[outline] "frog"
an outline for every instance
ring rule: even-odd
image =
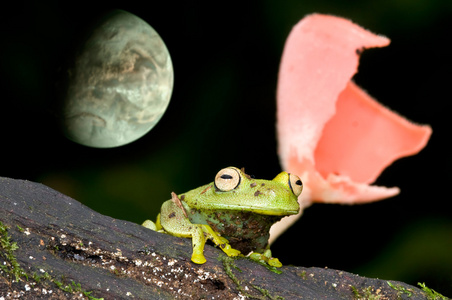
[[[162,205],[156,221],[146,220],[142,225],[150,229],[178,237],[192,238],[192,252],[191,261],[197,264],[204,264],[206,260],[203,253],[206,241],[210,240],[230,257],[247,255],[252,259],[274,267],[281,267],[282,265],[279,259],[272,257],[268,242],[271,226],[286,216],[297,214],[300,209],[298,198],[304,188],[299,176],[283,171],[272,180],[256,179],[245,173],[244,168],[240,169],[232,166],[220,170],[216,175],[214,181],[182,194],[171,193],[171,199],[166,201]]]

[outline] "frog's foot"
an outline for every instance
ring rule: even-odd
[[[220,244],[219,247],[230,257],[234,257],[240,255],[241,253],[240,251],[231,247],[229,243],[225,243],[227,244]]]
[[[203,249],[201,250],[199,250],[199,248],[194,247],[196,248],[193,248],[193,252],[191,257],[191,261],[192,261],[197,264],[204,264],[206,261],[206,259],[203,254]]]
[[[229,243],[228,239],[225,238],[221,236],[218,236],[218,237],[220,240],[222,244],[228,244]]]
[[[206,260],[203,254],[205,245],[206,239],[203,232],[202,225],[197,225],[193,227],[192,238],[192,244],[193,250],[191,259],[194,263],[199,264],[203,264],[207,261]]]
[[[155,223],[153,221],[149,220],[145,220],[142,224],[142,226],[143,226],[154,231],[157,231],[157,227]]]
[[[262,263],[268,264],[269,266],[278,267],[282,267],[282,264],[279,260],[279,259],[273,257],[269,248],[262,253],[253,252],[250,256],[251,259],[256,261]]]
[[[207,238],[211,240],[225,252],[228,256],[233,257],[240,255],[241,253],[239,250],[232,248],[227,239],[218,235],[209,225],[201,225],[202,227],[203,232],[205,233]]]
[[[162,227],[160,223],[160,214],[158,214],[157,219],[155,223],[153,221],[149,220],[145,220],[141,225],[149,229],[156,231],[162,231],[163,228]]]

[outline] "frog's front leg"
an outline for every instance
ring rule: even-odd
[[[205,233],[206,233],[207,237],[211,240],[225,252],[229,257],[238,256],[240,253],[240,251],[232,248],[229,243],[227,239],[218,235],[209,225],[200,225]]]
[[[198,264],[202,264],[206,262],[206,260],[203,254],[206,239],[210,239],[218,246],[229,256],[236,256],[240,254],[240,251],[232,248],[226,239],[220,236],[208,225],[197,224],[197,225],[190,223],[193,228],[192,235],[192,241],[193,251],[191,260]]]

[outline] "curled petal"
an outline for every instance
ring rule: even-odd
[[[339,94],[336,104],[336,112],[330,120],[324,126],[321,137],[314,152],[314,159],[316,168],[321,175],[326,178],[332,174],[337,174],[350,177],[353,181],[363,183],[373,183],[382,171],[394,161],[401,157],[416,154],[425,146],[431,134],[431,127],[413,124],[380,104],[358,87],[354,82],[350,81],[344,90]]]
[[[313,14],[302,19],[292,30],[286,42],[280,66],[277,96],[277,127],[280,161],[284,170],[299,175],[304,183],[305,189],[300,197],[301,206],[306,206],[313,202],[344,203],[348,204],[370,202],[393,196],[399,193],[398,187],[389,188],[370,185],[388,165],[398,158],[417,153],[426,145],[431,134],[431,127],[414,124],[386,108],[373,99],[351,81],[358,68],[360,54],[367,48],[387,46],[390,41],[385,37],[376,35],[345,19],[327,15]],[[282,220],[285,224],[272,226],[272,238],[282,231],[277,227],[284,227],[295,220],[289,217]]]

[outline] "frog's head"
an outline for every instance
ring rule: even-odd
[[[229,167],[223,169],[218,172],[213,183],[203,187],[202,192],[195,196],[195,207],[207,209],[216,209],[233,210],[247,212],[253,212],[259,214],[281,216],[297,214],[299,210],[299,205],[297,199],[303,188],[301,180],[298,176],[285,172],[278,174],[273,180],[253,179],[242,170],[234,167]]]

